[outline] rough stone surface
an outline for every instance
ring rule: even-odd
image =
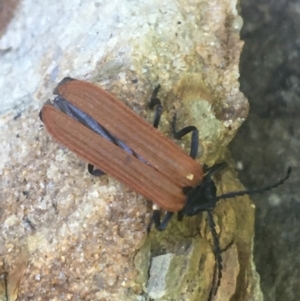
[[[151,211],[147,201],[111,178],[92,178],[86,171],[86,165],[73,154],[53,141],[45,131],[38,117],[39,110],[47,98],[51,98],[53,88],[66,75],[95,82],[113,93],[139,114],[151,120],[153,116],[147,116],[146,101],[158,81],[162,86],[160,95],[165,106],[161,127],[166,134],[170,134],[170,121],[174,112],[178,112],[178,128],[191,124],[199,127],[201,142],[201,162],[208,164],[229,158],[225,148],[248,113],[248,104],[239,89],[238,66],[242,44],[238,37],[242,23],[234,1],[168,1],[111,1],[106,3],[93,1],[44,1],[38,2],[29,0],[20,3],[0,40],[1,137],[0,146],[1,205],[0,212],[0,244],[1,266],[0,293],[9,295],[9,300],[52,300],[147,300],[148,271],[153,257],[164,254],[174,254],[171,266],[176,272],[169,282],[168,292],[176,287],[176,277],[184,277],[180,293],[184,300],[194,300],[209,293],[214,265],[214,258],[211,247],[211,234],[205,221],[205,214],[192,219],[187,219],[180,225],[174,220],[164,233],[153,232],[147,238],[146,229]],[[251,260],[254,212],[249,198],[220,202],[214,213],[224,257],[224,277],[219,290],[229,298],[233,293],[235,300],[244,300],[246,284],[257,280],[250,277],[253,267]],[[215,178],[220,193],[241,188],[234,174],[229,168]],[[183,251],[190,249],[198,265],[188,260],[183,264]],[[200,225],[200,235],[192,241],[183,237],[197,233]],[[192,292],[192,282],[199,284],[199,291]],[[180,144],[188,145],[188,138]],[[15,277],[15,270],[20,270],[20,274]]]

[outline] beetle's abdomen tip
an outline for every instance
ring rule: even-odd
[[[39,113],[39,117],[42,122],[43,122],[42,115],[42,108]]]
[[[39,113],[39,117],[42,122],[43,122],[42,114],[43,112],[43,108],[47,105],[52,105],[51,101],[48,99],[41,109]]]
[[[54,90],[53,93],[55,95],[59,95],[59,88],[66,83],[72,81],[76,80],[75,79],[70,77],[66,77],[62,80],[61,81]]]

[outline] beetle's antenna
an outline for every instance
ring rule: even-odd
[[[219,287],[222,276],[222,269],[223,269],[221,253],[220,244],[217,232],[216,231],[216,225],[213,219],[213,215],[211,211],[207,211],[208,215],[208,223],[212,234],[213,240],[213,246],[214,244],[213,250],[215,257],[215,264],[213,276],[212,286],[209,295],[208,301],[211,301],[214,295],[215,296],[216,295],[218,287]]]
[[[290,166],[287,170],[287,173],[285,177],[279,181],[272,185],[267,186],[259,189],[250,190],[245,190],[233,192],[226,193],[222,195],[217,197],[217,200],[221,199],[225,199],[230,198],[237,196],[250,195],[254,194],[259,193],[270,190],[279,186],[283,184],[290,176],[292,169]]]

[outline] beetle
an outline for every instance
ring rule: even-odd
[[[147,229],[149,233],[152,223],[160,231],[165,230],[175,211],[178,215],[178,219],[182,220],[184,216],[194,216],[206,210],[213,239],[213,250],[216,262],[213,283],[210,293],[209,300],[216,294],[222,275],[222,260],[219,240],[212,214],[214,208],[220,199],[226,199],[244,195],[258,193],[272,189],[284,183],[290,175],[292,168],[288,168],[286,176],[276,183],[260,189],[231,192],[218,196],[216,186],[212,178],[213,175],[226,167],[226,163],[219,163],[211,167],[201,167],[195,159],[198,152],[199,136],[196,126],[188,126],[176,132],[176,114],[172,122],[172,129],[175,139],[180,139],[191,132],[191,150],[188,156],[177,144],[163,135],[157,130],[162,112],[162,105],[157,96],[160,86],[155,87],[150,100],[149,108],[156,108],[153,125],[151,125],[115,97],[99,87],[87,82],[66,77],[58,85],[54,90],[55,98],[53,102],[47,101],[40,112],[40,117],[49,133],[60,143],[68,148],[89,163],[88,170],[91,174],[98,176],[105,174],[110,175],[167,211],[161,221],[160,209],[155,209]]]

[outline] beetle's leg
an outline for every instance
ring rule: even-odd
[[[150,109],[153,109],[156,105],[156,109],[153,124],[154,127],[157,128],[159,124],[162,112],[162,106],[161,102],[159,98],[157,98],[157,95],[161,86],[159,84],[158,87],[157,85],[153,91],[152,95],[150,99],[149,105]]]
[[[199,141],[199,134],[198,129],[194,126],[188,126],[178,131],[176,131],[176,120],[177,116],[178,115],[174,114],[172,122],[172,131],[175,139],[179,140],[180,139],[184,136],[191,132],[192,132],[191,144],[190,155],[193,159],[195,159],[197,155],[198,151]]]
[[[210,167],[205,166],[203,169],[204,172],[206,177],[210,177],[217,172],[218,172],[227,166],[227,163],[225,162],[221,162],[223,163],[218,163]]]
[[[213,219],[213,216],[211,211],[207,211],[208,215],[208,223],[212,234],[214,247],[213,245],[213,250],[215,257],[215,264],[213,278],[212,287],[210,291],[208,300],[211,300],[214,295],[216,295],[218,287],[219,287],[222,276],[222,269],[223,269],[221,253],[220,244],[217,232],[216,231],[216,227],[215,223]]]
[[[160,214],[161,213],[159,209],[155,209],[154,208],[152,217],[147,228],[147,232],[149,233],[151,229],[153,223],[158,231],[162,231],[165,230],[168,224],[174,213],[175,212],[171,212],[167,211],[164,216],[161,222]]]
[[[94,169],[94,165],[93,165],[89,163],[88,166],[88,170],[90,174],[94,176],[99,176],[97,177],[104,175],[105,175],[105,173],[99,169]]]
[[[173,214],[174,213],[168,212],[166,212],[166,213],[162,221],[161,222],[160,215],[160,209],[155,209],[154,208],[152,217],[148,225],[147,230],[148,234],[150,232],[152,224],[154,224],[157,230],[161,231],[165,230],[167,225]],[[156,106],[156,107],[153,124],[154,127],[157,128],[159,124],[162,112],[162,105],[160,100],[157,96],[161,86],[157,85],[153,91],[149,104],[149,108],[152,109]]]
[[[177,213],[177,217],[178,221],[182,222],[181,221],[183,220],[184,214],[183,215],[182,211],[178,211]]]

